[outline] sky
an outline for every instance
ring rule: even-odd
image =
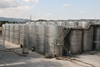
[[[60,20],[75,19],[100,19],[100,0],[0,0],[0,17],[15,18],[20,18],[29,19],[31,14],[32,20],[44,19],[49,20]]]

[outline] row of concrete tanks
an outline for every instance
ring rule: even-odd
[[[80,23],[77,23],[76,20],[74,24],[74,21],[68,21],[70,22],[63,21],[65,22],[30,22],[29,24],[29,22],[25,24],[7,24],[3,25],[3,27],[5,30],[5,39],[8,41],[12,42],[16,44],[23,44],[23,45],[28,47],[30,50],[33,46],[36,50],[36,52],[43,54],[50,54],[55,55],[55,54],[59,56],[60,55],[63,53],[63,49],[62,45],[64,45],[64,40],[64,38],[66,42],[68,42],[69,47],[69,51],[71,51],[71,53],[75,53],[76,54],[81,52],[82,51],[88,51],[93,50],[93,41],[94,43],[96,48],[94,49],[99,50],[100,50],[99,40],[100,42],[99,35],[100,37],[99,30],[100,30],[99,26],[88,26],[91,25],[87,22],[88,23],[86,26],[86,21],[80,21]],[[65,35],[62,35],[62,37],[63,39],[59,38],[62,40],[63,40],[62,42],[61,40],[60,45],[54,45],[58,43],[56,43],[56,39],[58,39],[58,36],[63,32],[65,28],[71,28],[71,29],[66,37],[63,37]],[[76,27],[79,26],[81,27]],[[86,27],[88,28],[85,28]]]
[[[35,28],[39,30],[42,30],[40,31],[34,30],[36,31],[35,33],[36,37],[34,38],[38,40],[35,40],[36,42],[35,41],[37,52],[45,54],[53,53],[54,55],[55,50],[59,50],[57,49],[54,50],[54,46],[53,43],[55,38],[56,40],[57,36],[55,35],[59,35],[62,31],[64,28],[64,26],[62,25],[58,26],[60,25],[56,25],[56,23],[52,22],[51,22],[47,25],[46,26],[41,24],[36,26]],[[79,53],[81,51],[86,51],[93,50],[93,27],[94,29],[93,25],[92,27],[87,26],[90,28],[86,29],[82,30],[83,29],[78,28],[80,29],[73,29],[69,32],[71,32],[70,35],[70,39],[69,37],[70,42],[69,46],[70,44],[70,49],[72,53]],[[85,22],[83,23],[84,25],[85,23],[84,28],[86,24]],[[60,30],[61,27],[62,30]],[[45,32],[44,30],[45,28]],[[40,33],[41,31],[41,35]],[[57,52],[56,54],[58,54]],[[39,45],[40,44],[42,45]],[[42,47],[39,47],[40,46]],[[38,50],[39,49],[41,50]]]
[[[26,33],[25,30],[26,32],[25,28],[26,24],[7,24],[3,25],[4,30],[3,28],[4,33],[4,37],[6,41],[9,41],[16,44],[23,44],[23,42],[25,38],[26,34],[25,36]]]

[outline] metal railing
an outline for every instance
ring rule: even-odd
[[[72,28],[65,28],[58,36],[55,40],[55,42],[56,40],[55,45],[61,45],[66,52],[69,52],[70,48],[69,44],[63,39],[67,36],[67,35],[71,29]]]

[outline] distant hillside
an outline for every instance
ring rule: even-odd
[[[29,19],[25,19],[15,18],[10,18],[0,17],[0,21],[4,21],[15,22],[25,22],[29,21]]]

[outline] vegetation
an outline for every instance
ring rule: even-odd
[[[0,21],[0,28],[3,24],[8,23],[17,23],[19,22],[14,22],[4,21]]]
[[[48,20],[40,19],[36,21],[38,22],[41,21],[39,22],[46,21]]]

